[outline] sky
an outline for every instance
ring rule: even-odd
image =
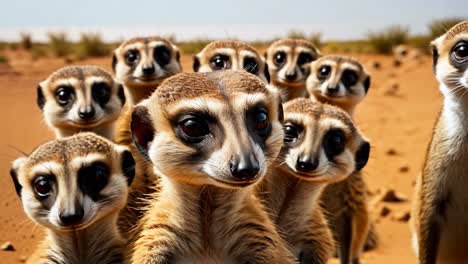
[[[79,1],[61,0],[18,0],[12,1],[2,0],[2,16],[0,20],[0,40],[18,40],[21,32],[31,32],[34,40],[46,40],[47,32],[66,31],[71,39],[78,39],[80,32],[100,32],[106,40],[116,41],[139,35],[174,35],[178,41],[201,38],[217,39],[228,38],[235,38],[243,40],[266,40],[284,35],[293,28],[307,33],[320,32],[325,40],[336,40],[364,38],[369,32],[381,30],[391,25],[397,24],[410,27],[411,33],[426,33],[428,23],[434,19],[452,17],[468,18],[468,0],[394,0],[390,1],[368,0],[299,0],[295,1],[287,0],[233,0],[229,1],[201,0],[197,1],[161,0],[83,0]]]

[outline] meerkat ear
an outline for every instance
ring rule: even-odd
[[[367,93],[371,83],[371,79],[370,75],[367,75],[363,83],[365,91],[365,93]]]
[[[180,51],[179,50],[176,50],[176,60],[180,65],[180,56],[181,58]]]
[[[269,68],[267,63],[265,59],[264,61],[264,74],[268,84],[269,82],[270,84],[271,79],[270,77]]]
[[[118,92],[117,90],[118,96],[119,100],[120,99],[122,106],[125,104],[126,100],[124,89],[122,84],[118,84],[117,86]]]
[[[114,73],[116,72],[117,58],[115,53],[114,51],[112,58],[112,69]]]
[[[124,150],[121,155],[122,171],[124,175],[127,179],[128,186],[130,186],[134,178],[135,174],[135,164],[136,164],[134,159],[133,156],[129,150]]]
[[[137,148],[146,160],[150,161],[148,153],[150,144],[154,138],[155,130],[150,116],[148,110],[145,106],[136,106],[132,113],[131,128],[133,140]]]
[[[280,96],[278,96],[278,116],[279,120],[283,125],[284,121],[284,113],[282,101],[282,97]]]
[[[199,56],[194,55],[193,58],[193,65],[192,67],[194,72],[198,72],[200,67],[200,61],[198,57]]]
[[[433,66],[433,72],[436,73],[436,66],[438,62],[439,54],[437,47],[434,41],[433,43],[432,41],[431,45],[432,53],[433,63],[432,68]]]
[[[355,155],[355,162],[356,166],[355,170],[358,171],[362,170],[366,165],[368,161],[370,152],[370,146],[369,142],[365,141],[359,146],[359,148]]]
[[[19,197],[21,198],[21,193],[22,187],[19,182],[18,177],[18,171],[20,167],[24,164],[27,159],[26,157],[22,157],[20,158],[19,158],[14,161],[12,166],[10,170],[10,175],[12,179],[16,191]]]
[[[37,88],[37,96],[36,100],[37,104],[41,111],[42,111],[46,102],[46,100],[44,94],[42,90],[42,87],[40,83]]]

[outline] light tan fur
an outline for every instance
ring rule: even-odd
[[[128,103],[131,107],[151,95],[154,90],[156,90],[163,80],[182,71],[182,67],[180,61],[180,51],[172,42],[160,37],[136,37],[123,42],[114,52],[112,66],[117,81],[123,84],[125,88],[125,92],[128,99]],[[137,58],[134,62],[129,63],[127,59],[130,53],[136,54]],[[163,48],[168,52],[164,54],[155,53],[158,48]],[[152,68],[153,72],[145,74],[145,68]],[[164,64],[160,59],[165,60]]]
[[[463,96],[468,86],[468,62],[466,54],[468,49],[468,20],[456,25],[431,43],[433,48],[435,75],[440,84],[440,89],[444,96],[444,103],[433,130],[433,135],[427,151],[422,173],[417,179],[413,204],[412,216],[410,224],[412,229],[414,248],[421,264],[448,263],[464,263],[468,258],[468,253],[466,249],[468,226],[468,196],[465,188],[468,184],[466,161],[468,157],[468,136],[466,129],[468,122],[468,98]]]
[[[285,102],[295,98],[307,96],[307,91],[305,85],[306,80],[310,72],[309,63],[315,60],[321,56],[320,52],[311,42],[301,39],[281,39],[272,43],[268,48],[265,54],[265,58],[269,71],[272,84],[279,88],[282,93],[283,101]],[[283,52],[284,58],[283,63],[279,63],[275,58],[280,55],[278,54]],[[302,61],[303,55],[307,55],[307,60]]]
[[[280,165],[272,170],[271,175],[262,182],[259,192],[273,220],[292,248],[295,255],[302,263],[326,263],[328,259],[332,257],[335,245],[320,205],[320,198],[323,190],[328,184],[344,180],[354,171],[357,163],[355,156],[365,140],[354,125],[350,117],[342,110],[333,106],[312,101],[305,98],[300,98],[288,102],[284,105],[286,138],[288,138],[288,127],[293,126],[300,132],[294,142],[286,140],[278,162]],[[342,152],[331,158],[327,156],[325,149],[326,139],[332,129],[343,131],[345,140]],[[316,167],[309,170],[301,171],[298,167],[299,160],[306,157],[316,161]]]
[[[167,79],[150,98],[144,101],[135,108],[133,118],[133,132],[136,136],[136,141],[152,161],[154,170],[161,178],[161,191],[153,196],[150,206],[143,219],[143,230],[136,244],[131,263],[227,263],[293,263],[292,257],[260,204],[253,193],[255,183],[262,179],[271,163],[276,157],[281,147],[282,131],[279,115],[279,97],[273,90],[269,90],[260,79],[244,71],[217,71],[208,73],[184,73]],[[256,142],[251,131],[247,128],[251,110],[258,114],[257,106],[267,112],[272,131],[266,138],[263,145]],[[184,120],[196,120],[200,124],[209,121],[209,134],[204,134],[202,146],[185,140],[183,129]],[[249,168],[257,164],[257,171],[248,177],[237,177],[233,170],[250,162]]]
[[[267,67],[263,59],[253,47],[246,43],[238,41],[233,41],[226,40],[222,41],[213,41],[203,48],[194,58],[194,72],[209,72],[217,70],[245,70],[257,76],[265,82],[268,82],[269,77],[266,76],[265,71],[268,71]],[[217,67],[217,63],[221,64],[224,67]]]
[[[364,249],[366,243],[370,249],[376,247],[378,239],[374,225],[370,218],[368,205],[367,186],[360,171],[354,173],[344,181],[329,185],[324,191],[322,198],[323,206],[327,210],[327,214],[334,237],[338,245],[338,253],[343,264],[353,263],[357,263]],[[370,76],[360,62],[350,57],[330,55],[324,56],[311,63],[311,73],[308,78],[307,83],[307,89],[312,99],[337,106],[343,109],[352,117],[357,106],[365,97],[370,84]],[[355,84],[346,86],[343,76],[345,71],[352,71],[355,75]],[[320,77],[320,72],[323,67],[329,67],[329,73],[326,78]],[[333,93],[328,92],[328,87],[334,87],[339,89]],[[351,238],[348,238],[346,233],[350,233]]]
[[[48,78],[40,83],[38,87],[38,105],[43,113],[46,124],[53,130],[58,138],[63,137],[70,136],[79,132],[90,131],[98,134],[112,140],[114,136],[114,125],[121,111],[122,107],[125,102],[125,97],[121,86],[115,82],[110,73],[100,67],[94,66],[69,66],[60,69],[51,74]],[[58,98],[61,91],[65,93],[71,92],[71,98],[66,105],[61,104]],[[98,100],[102,99],[104,92],[109,98],[105,104],[100,104]],[[91,117],[85,118],[81,113],[89,113],[92,111]],[[97,92],[95,96],[92,94],[100,89],[105,89],[105,91]],[[100,88],[95,86],[100,84]]]
[[[123,241],[117,229],[117,218],[119,210],[125,206],[126,201],[127,185],[130,184],[134,165],[133,159],[126,149],[92,133],[81,133],[74,136],[48,142],[38,147],[28,156],[17,159],[13,164],[11,175],[23,204],[24,209],[29,218],[42,226],[46,229],[46,237],[27,263],[64,263],[75,264],[88,263],[92,264],[113,263],[124,263],[128,253]],[[38,182],[47,183],[50,187],[46,196],[37,189]],[[93,188],[102,181],[103,177],[107,177],[102,188],[95,192],[85,188]],[[106,174],[95,174],[95,166],[106,166]],[[65,215],[78,215],[80,211],[81,216],[71,222],[65,222]]]

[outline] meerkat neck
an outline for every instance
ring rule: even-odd
[[[159,84],[154,84],[150,85],[144,85],[133,87],[129,87],[125,86],[125,96],[126,94],[128,104],[131,106],[138,104],[138,103],[147,98],[158,88]]]
[[[310,220],[310,218],[314,210],[318,205],[320,196],[326,184],[321,182],[316,182],[306,181],[296,177],[286,169],[276,169],[268,180],[270,186],[269,190],[277,200],[272,203],[276,204],[276,208],[273,208],[273,215],[277,217],[276,223],[280,225],[284,221],[288,221],[283,218],[289,215],[301,216],[303,219],[297,219],[297,223],[303,221],[305,223]],[[294,212],[302,212],[299,214]]]
[[[97,263],[123,263],[126,256],[124,249],[123,241],[120,236],[117,229],[117,214],[113,214],[99,221],[84,229],[75,231],[65,232],[60,232],[49,230],[48,237],[51,242],[50,246],[49,257],[62,263],[88,263],[92,264]]]
[[[55,133],[57,138],[62,138],[74,135],[80,132],[92,132],[96,134],[104,137],[110,140],[114,140],[114,122],[109,122],[111,123],[101,125],[95,128],[90,129],[70,128],[59,128],[55,129]]]

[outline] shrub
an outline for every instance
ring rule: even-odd
[[[374,52],[385,54],[390,54],[394,46],[401,44],[405,44],[408,40],[409,32],[408,28],[397,25],[386,28],[380,32],[371,32],[368,36],[368,40]]]
[[[7,64],[8,62],[8,58],[2,55],[0,55],[0,64]]]
[[[322,33],[313,33],[307,38],[315,47],[320,48],[323,46],[322,37]]]
[[[32,47],[33,46],[31,34],[29,33],[23,32],[22,34],[21,32],[21,37],[20,44],[22,48],[26,50],[30,50]]]
[[[108,46],[104,43],[99,33],[82,33],[81,36],[80,41],[77,46],[77,54],[79,58],[95,57],[99,57],[106,56],[110,54],[110,50]]]
[[[307,39],[306,34],[304,32],[297,30],[290,30],[287,35],[288,38],[295,39]]]
[[[58,57],[64,57],[71,53],[72,50],[69,42],[65,33],[61,32],[59,33],[49,33],[48,35],[50,48],[54,55]]]
[[[198,39],[200,40],[196,40],[190,41],[177,43],[177,45],[184,54],[195,54],[199,52],[207,45],[211,42],[211,40],[203,39]]]
[[[47,52],[47,47],[44,46],[34,45],[31,50],[31,56],[33,60],[36,60],[40,58],[45,57],[48,55]]]
[[[441,19],[432,21],[429,25],[429,29],[430,39],[432,40],[443,34],[452,27],[460,22],[464,21],[464,19],[458,18],[448,18],[446,19]]]

